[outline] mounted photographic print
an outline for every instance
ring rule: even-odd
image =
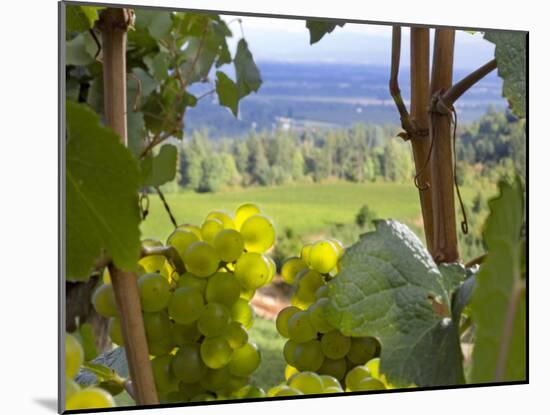
[[[347,21],[327,17],[271,16],[232,12],[60,2],[60,140],[61,230],[59,411],[69,413],[126,408],[147,408],[382,393],[471,386],[527,383],[527,125],[527,32],[477,28],[430,26],[426,22],[376,23],[366,15]]]

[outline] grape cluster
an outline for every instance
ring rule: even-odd
[[[185,270],[177,272],[176,266],[163,255],[145,256],[138,262],[142,270],[138,283],[145,330],[157,391],[162,402],[180,402],[219,399],[237,394],[250,397],[264,392],[249,385],[249,377],[260,365],[260,353],[256,345],[248,341],[248,330],[252,326],[254,314],[249,302],[257,289],[269,283],[276,272],[275,263],[265,253],[275,242],[275,230],[271,220],[255,204],[244,204],[237,209],[234,215],[223,211],[210,212],[200,227],[192,225],[181,225],[168,237],[166,245],[174,248]],[[124,346],[112,286],[106,282],[96,290],[93,297],[93,303],[98,313],[110,318],[109,333],[113,342]],[[149,239],[142,244],[149,247],[162,246],[160,241]]]
[[[280,335],[288,339],[284,346],[283,352],[287,367],[287,372],[312,372],[333,377],[346,386],[346,390],[356,390],[357,386],[355,380],[348,382],[348,375],[380,355],[380,343],[373,337],[350,337],[343,334],[328,321],[326,314],[328,303],[328,281],[337,277],[340,265],[340,259],[344,253],[344,248],[341,242],[335,239],[324,239],[304,246],[299,257],[288,258],[282,265],[281,274],[284,281],[295,286],[295,292],[291,300],[292,305],[281,310],[277,317],[276,328]],[[384,383],[377,381],[372,384],[385,387]]]
[[[77,374],[84,360],[84,353],[82,347],[78,341],[73,335],[66,333],[65,344],[66,388],[65,387],[66,410],[88,409],[112,407],[116,406],[113,398],[110,393],[101,388],[94,386],[85,388],[81,388],[79,384],[74,381],[74,378]]]

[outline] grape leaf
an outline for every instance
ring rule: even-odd
[[[325,34],[330,33],[338,26],[343,27],[345,23],[336,23],[327,21],[313,20],[306,20],[306,26],[309,31],[310,35],[310,44],[314,44],[323,38]]]
[[[464,383],[462,364],[462,355],[459,342],[457,323],[450,318],[451,305],[444,278],[428,252],[415,234],[404,225],[394,221],[375,221],[376,230],[366,234],[355,244],[347,250],[342,260],[342,268],[337,278],[329,282],[329,296],[331,300],[327,315],[332,324],[348,336],[375,336],[381,343],[381,370],[392,384],[399,387],[414,385],[423,386],[454,385]],[[446,310],[446,315],[441,315],[441,310]]]
[[[521,230],[524,218],[523,189],[521,185],[517,179],[514,184],[500,183],[500,195],[489,202],[490,214],[485,224],[483,236],[488,248],[488,254],[479,271],[471,301],[471,313],[476,326],[476,338],[473,355],[472,383],[479,383],[501,381],[518,381],[526,379],[526,323],[525,282],[521,274],[522,257],[524,241],[521,237]]]
[[[66,42],[66,59],[65,61],[66,65],[84,66],[92,63],[95,61],[93,56],[88,53],[86,46],[86,41],[85,34],[81,33],[76,36],[72,39]]]
[[[238,88],[235,82],[228,77],[224,72],[218,71],[216,74],[217,78],[216,85],[216,90],[218,97],[220,105],[228,107],[236,118],[238,111],[239,97],[239,93]]]
[[[236,72],[236,82],[238,89],[240,98],[258,90],[262,82],[259,70],[254,61],[245,38],[238,41],[237,51],[234,59],[234,63]]]
[[[98,18],[98,11],[105,7],[87,6],[66,5],[66,28],[68,32],[83,32],[88,30],[93,27]]]
[[[159,186],[172,180],[175,178],[177,165],[177,148],[169,143],[161,147],[159,152],[156,156],[149,155],[143,159],[141,163],[142,177],[142,186]]]
[[[125,270],[135,270],[139,258],[140,246],[138,196],[140,173],[137,162],[129,150],[121,144],[116,134],[100,124],[98,116],[88,106],[68,101],[67,107],[66,186],[66,212],[67,280],[86,280],[95,261],[105,249],[118,267]]]
[[[484,35],[485,39],[495,44],[495,57],[497,61],[498,71],[499,76],[503,79],[503,96],[508,100],[511,110],[519,117],[525,118],[526,112],[526,33],[503,31],[487,31]]]
[[[450,298],[455,290],[463,283],[467,276],[467,271],[463,264],[457,263],[443,263],[438,265],[439,270],[443,278],[443,283],[446,290]]]
[[[136,10],[135,23],[136,27],[140,29],[147,29],[150,35],[156,40],[162,39],[164,37],[169,34],[172,27],[172,22],[171,13],[166,11],[159,11],[138,9]]]

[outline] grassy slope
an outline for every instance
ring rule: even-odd
[[[252,376],[251,383],[266,390],[278,384],[284,380],[284,371],[286,364],[283,357],[282,351],[285,341],[277,332],[275,326],[275,322],[273,321],[256,318],[254,324],[249,333],[249,337],[250,341],[256,343],[261,352],[261,362],[260,366]]]

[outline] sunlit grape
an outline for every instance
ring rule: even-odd
[[[184,254],[184,262],[188,271],[198,277],[206,277],[211,275],[217,270],[220,260],[216,251],[209,243],[203,242],[193,242],[186,250]]]
[[[344,335],[338,330],[332,330],[322,336],[321,343],[323,352],[326,357],[333,359],[340,359],[346,356],[346,355],[350,349],[351,341],[350,337]]]
[[[243,237],[245,249],[249,252],[253,252],[262,253],[268,250],[274,244],[276,235],[274,226],[270,218],[264,215],[258,214],[247,218],[241,225],[240,231]]]
[[[186,229],[175,229],[170,235],[167,240],[167,244],[174,247],[178,253],[181,259],[182,258],[186,250],[192,243],[200,240],[195,233],[190,230]]]
[[[287,364],[285,368],[284,374],[285,378],[287,381],[293,376],[298,373],[300,373],[296,368],[288,364]]]
[[[224,305],[216,303],[208,303],[203,309],[197,323],[197,326],[200,332],[205,336],[217,336],[225,334],[228,329],[231,320],[229,311]]]
[[[311,340],[307,342],[297,344],[293,354],[293,365],[300,371],[310,371],[317,372],[323,363],[324,357],[320,342],[317,340]]]
[[[218,233],[222,231],[224,228],[223,224],[220,220],[216,219],[206,219],[201,226],[201,231],[202,239],[210,244],[213,244],[213,242]]]
[[[228,329],[224,336],[232,349],[236,349],[242,347],[247,343],[248,339],[248,334],[245,328],[238,322],[234,321],[229,324]]]
[[[292,285],[296,282],[296,277],[298,273],[307,267],[307,265],[303,259],[298,257],[292,257],[285,260],[281,268],[281,276],[287,284]]]
[[[216,337],[208,337],[203,340],[200,349],[201,356],[207,367],[214,369],[220,369],[229,363],[233,354],[233,350],[227,341],[223,336],[218,336]]]
[[[311,267],[317,271],[323,274],[327,273],[337,266],[338,258],[338,251],[332,242],[325,240],[321,240],[323,241],[318,241],[314,244],[309,253],[309,262]]]
[[[288,340],[284,345],[283,350],[283,355],[285,360],[289,365],[294,366],[294,353],[298,343],[292,340]]]
[[[92,303],[96,312],[104,317],[114,317],[118,315],[118,312],[115,297],[113,286],[110,284],[104,284],[96,288],[92,296]]]
[[[273,396],[293,396],[302,395],[303,393],[297,389],[291,388],[287,386],[281,386],[275,393]]]
[[[321,380],[320,376],[313,372],[305,371],[307,372],[302,372],[295,375],[289,380],[288,385],[293,388],[300,390],[303,394],[318,394],[322,393],[324,388],[322,378]]]
[[[355,390],[357,386],[362,379],[372,377],[371,372],[366,367],[362,366],[357,366],[352,369],[347,373],[345,377],[345,381],[346,389]]]
[[[195,321],[199,318],[203,308],[204,308],[204,303],[202,294],[197,288],[191,287],[182,287],[175,290],[170,299],[168,307],[169,316],[175,321],[180,324],[189,324]]]
[[[186,272],[180,277],[177,283],[177,288],[186,287],[194,287],[198,289],[204,296],[206,292],[206,288],[208,280],[204,278],[197,277],[189,272]]]
[[[166,307],[170,298],[170,287],[168,282],[164,277],[157,273],[152,273],[143,275],[138,280],[138,285],[142,310],[148,312],[154,312],[159,311]]]
[[[248,289],[255,289],[264,285],[268,282],[270,274],[270,268],[269,264],[263,255],[258,253],[250,252],[248,253],[244,253],[237,261],[234,274],[242,286]]]
[[[66,400],[69,399],[72,395],[81,390],[81,386],[72,379],[68,378],[66,379],[65,390],[65,396]]]
[[[350,388],[351,391],[363,391],[382,390],[386,389],[384,383],[377,379],[371,377],[367,377],[362,379],[353,386],[353,388],[354,389]]]
[[[112,341],[113,342],[120,346],[123,346],[124,344],[119,317],[113,317],[109,319],[108,332],[109,336]]]
[[[235,220],[234,220],[237,230],[241,230],[240,229],[244,221],[250,217],[261,213],[261,209],[257,205],[250,203],[246,203],[241,205],[236,209],[235,216]]]
[[[313,244],[304,244],[301,251],[300,256],[301,259],[309,266],[310,266],[310,255]]]
[[[82,347],[78,341],[73,335],[66,333],[65,340],[65,372],[67,378],[74,378],[78,372],[83,362],[84,357],[84,353]]]
[[[247,376],[254,372],[259,366],[261,358],[259,350],[255,344],[247,343],[245,345],[237,349],[235,349],[229,365],[230,373],[236,376]]]
[[[278,315],[276,321],[276,328],[280,335],[286,338],[289,338],[288,324],[288,320],[295,314],[301,310],[298,308],[293,306],[289,306],[281,310]]]
[[[229,213],[219,210],[215,210],[217,211],[212,211],[207,215],[206,219],[215,219],[219,220],[222,224],[224,229],[236,229],[236,227],[233,219]]]
[[[254,311],[246,300],[239,298],[234,304],[231,309],[231,319],[242,324],[246,329],[250,329],[253,323]]]
[[[323,388],[326,389],[330,387],[334,387],[340,389],[340,393],[342,390],[342,388],[340,383],[338,379],[330,375],[323,374],[320,377],[323,383]]]
[[[93,409],[114,407],[115,403],[113,397],[105,390],[95,387],[89,387],[73,393],[67,400],[65,407],[66,410]]]
[[[177,227],[177,229],[186,230],[193,232],[197,237],[200,240],[202,240],[202,237],[200,227],[190,224],[185,224]]]
[[[206,300],[209,302],[213,302],[222,304],[230,308],[239,298],[241,293],[241,288],[239,283],[232,273],[220,273],[218,272],[208,279],[208,282],[206,288]]]
[[[303,311],[298,311],[289,317],[287,325],[289,338],[298,343],[303,343],[316,338],[317,337],[317,333],[313,327],[307,313]]]
[[[244,243],[242,235],[237,231],[233,229],[225,229],[217,233],[213,240],[213,245],[222,261],[227,262],[232,262],[237,260],[243,252],[244,248]]]

